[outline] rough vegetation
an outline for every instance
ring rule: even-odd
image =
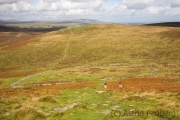
[[[101,119],[105,120],[130,119],[158,119],[156,120],[169,119],[176,120],[180,119],[180,103],[179,99],[180,83],[180,32],[180,28],[149,26],[134,26],[106,24],[108,25],[91,25],[80,27],[74,27],[52,32],[41,32],[23,31],[15,32],[0,32],[0,96],[0,119],[6,120],[11,119],[22,120],[45,119],[49,120],[60,119],[64,120],[85,119],[93,120]],[[119,81],[122,80],[123,87],[119,88]],[[104,82],[107,82],[107,88],[102,87]]]

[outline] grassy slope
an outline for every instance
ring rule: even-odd
[[[118,76],[111,73],[106,75],[105,76],[101,69],[105,69],[110,71],[116,71],[115,74],[122,73],[121,78],[122,76],[131,77],[135,77],[134,74],[147,74],[151,71],[149,65],[153,65],[160,70],[157,74],[158,76],[162,76],[179,77],[180,55],[179,57],[180,49],[180,33],[180,28],[161,27],[139,26],[134,26],[116,25],[110,24],[108,25],[91,25],[78,28],[71,28],[54,32],[43,34],[39,36],[31,38],[27,38],[27,43],[23,44],[16,42],[12,45],[7,46],[1,48],[0,53],[0,68],[15,67],[19,67],[18,69],[5,72],[1,73],[1,78],[14,77],[24,77],[30,74],[38,73],[41,71],[51,70],[54,69],[59,72],[64,73],[61,69],[71,67],[89,65],[94,65],[97,72],[98,71],[102,71],[97,75],[95,75],[95,79],[99,79],[107,76],[110,77],[115,76],[114,79],[118,79]],[[106,65],[113,64],[117,64],[117,63],[129,68],[127,71],[117,70],[123,68],[113,68],[110,70],[109,66],[105,67]],[[77,69],[75,74],[81,73],[85,73],[85,68],[83,69]],[[137,73],[139,69],[134,70],[132,66],[139,66],[140,72],[141,73]],[[72,79],[72,77],[66,77],[62,79]],[[18,40],[18,34],[13,36]],[[43,80],[50,80],[52,79],[48,77]],[[66,71],[66,72],[70,76],[74,75]],[[1,33],[1,36],[6,35],[5,33]],[[59,80],[59,76],[58,78],[53,80]],[[91,69],[90,71],[96,71]],[[26,71],[24,74],[24,69]],[[146,67],[142,66],[145,65]]]
[[[153,61],[157,62],[161,60],[173,61],[177,61],[180,59],[179,52],[180,36],[179,34],[180,30],[175,28],[156,27],[134,26],[110,25],[91,25],[86,27],[76,28],[72,29],[72,33],[69,44],[68,53],[65,59],[62,63],[59,63],[58,67],[67,66],[73,66],[78,64],[101,63],[115,63],[119,62],[123,63],[142,62],[149,62]],[[15,49],[6,50],[6,51],[1,50],[1,57],[12,60],[13,61],[6,61],[4,64],[4,59],[1,59],[1,67],[4,67],[8,65],[12,65],[14,61],[14,65],[32,65],[42,67],[46,67],[60,58],[63,54],[64,49],[70,33],[70,30],[67,30],[45,34],[41,38],[37,38],[41,41],[31,43],[25,46]]]
[[[98,93],[97,90],[103,90],[103,89],[84,88],[82,89],[78,89],[74,90],[68,89],[60,91],[61,94],[59,97],[51,93],[51,95],[46,95],[42,96],[41,94],[47,93],[52,91],[49,90],[39,91],[39,96],[33,97],[27,96],[23,96],[14,95],[18,97],[1,97],[0,102],[0,118],[4,120],[16,119],[18,120],[31,119],[35,118],[41,120],[45,119],[54,120],[54,119],[71,120],[77,119],[84,120],[84,119],[91,120],[115,120],[119,119],[126,120],[142,120],[146,119],[159,120],[169,119],[174,120],[179,120],[180,116],[179,108],[180,104],[179,99],[179,93],[168,93],[144,92],[142,93],[130,92],[110,91],[106,90],[102,93]],[[78,102],[82,104],[77,105],[72,108],[70,108],[64,112],[57,112],[65,107]],[[159,111],[163,112],[160,114],[156,113]],[[58,91],[53,91],[58,94],[60,92]],[[28,89],[25,90],[28,92]]]
[[[27,84],[35,82],[59,81],[93,81],[102,79],[107,80],[109,79],[116,80],[120,78],[139,77],[151,72],[152,66],[159,69],[158,73],[154,74],[154,76],[159,76],[180,77],[180,58],[179,54],[180,50],[180,29],[176,28],[161,27],[139,26],[107,25],[92,25],[79,28],[74,28],[43,34],[39,36],[31,38],[32,39],[27,38],[28,43],[22,45],[14,41],[13,46],[6,46],[5,50],[0,49],[0,82],[1,88],[10,87],[10,84],[28,75],[38,73],[42,71],[52,70],[53,71],[32,77],[21,83],[22,84]],[[164,119],[172,119],[176,120],[180,118],[179,107],[179,92],[169,93],[143,92],[144,93],[131,92],[109,91],[102,88],[103,81],[101,80],[95,88],[85,88],[77,90],[61,90],[60,92],[61,96],[52,95],[60,91],[52,91],[50,94],[48,90],[34,92],[35,97],[25,96],[18,96],[17,92],[14,97],[3,95],[6,97],[0,97],[0,119],[34,119],[35,116],[38,119],[68,119],[86,119],[95,120],[100,119],[104,120],[109,119],[115,120],[120,119],[136,119],[140,120],[147,119],[155,119],[159,120]],[[123,112],[133,110],[149,111],[160,110],[158,109],[168,111],[173,115],[166,116],[148,115],[131,117],[131,115],[118,115],[118,111]],[[83,103],[63,113],[56,112],[55,108],[62,108],[76,102],[80,102]],[[115,108],[116,115],[111,114]],[[97,90],[106,92],[101,93],[97,93]],[[13,37],[18,39],[18,33]],[[105,115],[109,110],[110,114]],[[25,93],[29,89],[24,89]],[[1,33],[2,37],[5,33]],[[174,111],[176,116],[173,116]],[[43,94],[42,96],[38,94]]]

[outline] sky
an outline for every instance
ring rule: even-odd
[[[62,20],[88,19],[98,20],[103,22],[126,23],[142,23],[165,22],[180,22],[180,0],[0,0],[0,20],[11,20],[30,21],[35,20],[39,21]]]

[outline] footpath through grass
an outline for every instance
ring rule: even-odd
[[[159,120],[165,119],[180,120],[180,95],[179,91],[170,92],[168,91],[163,92],[147,91],[142,90],[141,92],[124,90],[104,89],[102,85],[104,81],[123,80],[130,78],[141,78],[146,76],[168,78],[173,78],[178,79],[172,85],[170,81],[163,81],[160,83],[166,85],[168,89],[174,89],[179,85],[180,69],[180,33],[179,28],[142,26],[134,26],[114,25],[111,24],[107,25],[91,25],[78,28],[72,28],[44,34],[37,36],[31,35],[27,38],[26,35],[17,41],[13,40],[12,44],[0,44],[4,47],[0,47],[0,89],[0,119],[5,120],[22,120],[26,119],[53,120],[57,119],[68,120],[105,120],[130,119],[142,120],[146,119]],[[44,84],[49,86],[62,84],[65,86],[70,83],[73,85],[68,88],[59,90],[54,87],[54,89],[43,88]],[[9,89],[10,85],[27,77],[17,85],[28,86],[21,89]],[[96,86],[91,86],[84,87],[82,85],[80,90],[75,83],[89,83],[92,82],[97,82]],[[14,36],[14,33],[0,33],[2,38],[11,40],[9,36]],[[15,34],[14,38],[19,39],[22,34]],[[160,88],[159,84],[155,84],[156,88]],[[28,40],[24,43],[24,38]],[[172,86],[169,88],[170,83]],[[40,85],[42,87],[36,87]]]

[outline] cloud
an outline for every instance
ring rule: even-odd
[[[0,0],[0,5],[3,4],[10,4],[17,3],[21,1],[27,2],[31,2],[33,0]]]
[[[116,19],[117,18],[123,19],[126,17],[132,18],[133,17],[137,17],[135,18],[142,17],[149,17],[149,18],[160,15],[163,16],[167,16],[180,15],[179,8],[180,10],[180,4],[179,0],[174,0],[170,3],[169,0],[157,0],[159,1],[153,0],[0,0],[0,13],[1,19],[20,19],[31,20],[60,19],[73,19],[80,18],[97,19],[105,21],[112,18]]]
[[[144,9],[149,6],[153,4],[154,0],[125,0],[124,2],[128,9]]]
[[[162,12],[163,11],[164,11],[166,10],[162,7],[157,7],[153,6],[155,7],[149,7],[146,9],[144,14],[148,14],[147,13],[150,15],[153,14],[151,15],[156,15]]]
[[[171,4],[171,7],[180,7],[180,0],[173,0]]]
[[[180,16],[180,7],[176,7],[172,9],[171,7],[167,7],[167,11],[166,11],[165,15],[170,16]],[[176,22],[178,20],[179,22],[180,18],[180,17],[178,18],[177,18]]]
[[[9,0],[0,2],[4,4],[2,4],[0,4],[0,12],[6,11],[13,12],[35,11],[37,12],[42,11],[46,12],[47,11],[58,11],[67,10],[65,11],[68,15],[73,14],[75,15],[77,13],[79,15],[81,13],[89,11],[98,11],[101,7],[103,3],[104,0],[91,0],[87,1],[83,0],[39,0],[36,6],[31,3],[34,1],[27,0],[23,1],[19,0]],[[7,4],[4,3],[9,3]]]
[[[169,2],[167,1],[169,0],[156,0],[158,1],[154,1],[159,5],[164,5]]]
[[[0,0],[0,4],[10,4],[17,3],[19,1],[17,0]]]

